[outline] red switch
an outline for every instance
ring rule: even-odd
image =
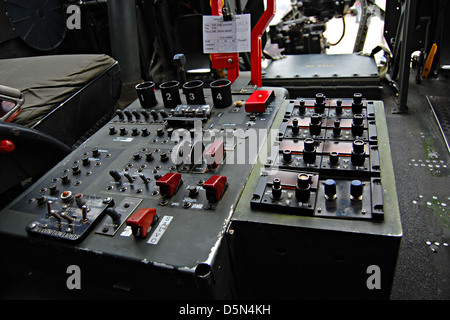
[[[253,92],[251,96],[249,97],[245,103],[245,111],[249,113],[256,112],[254,111],[261,113],[265,112],[266,110],[267,105],[269,104],[270,98],[274,96],[274,91],[272,90],[258,90]]]
[[[176,192],[181,183],[181,174],[179,173],[168,173],[156,181],[156,185],[158,185],[160,189],[160,194],[163,196],[167,196],[172,197]]]
[[[126,221],[127,226],[131,226],[133,236],[140,238],[144,238],[147,236],[148,232],[153,224],[157,221],[156,208],[141,208],[131,216]]]
[[[211,168],[216,168],[218,165],[222,160],[224,156],[225,150],[223,141],[217,140],[213,142],[205,153],[204,155],[207,162],[208,167]]]
[[[226,176],[216,175],[214,175],[205,182],[203,183],[203,187],[205,190],[207,199],[212,202],[216,202],[220,200],[225,190],[225,188],[227,184],[227,180]]]
[[[0,153],[5,154],[10,154],[14,151],[15,147],[15,145],[9,140],[1,140],[0,143]]]

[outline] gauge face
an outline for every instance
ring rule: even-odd
[[[8,16],[17,34],[31,47],[40,51],[49,51],[59,46],[65,37],[66,31],[66,17],[63,4],[61,0],[6,0]]]

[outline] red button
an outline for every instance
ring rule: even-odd
[[[126,221],[127,226],[131,226],[133,235],[140,238],[145,238],[153,223],[157,221],[156,210],[155,208],[144,208],[140,209],[130,217]]]
[[[176,192],[178,188],[181,183],[181,174],[179,173],[168,173],[156,181],[156,186],[157,184],[160,188],[160,194],[163,196],[167,196],[172,197]]]
[[[206,192],[206,196],[209,201],[216,202],[220,200],[225,190],[225,188],[227,184],[227,180],[226,176],[216,175],[214,175],[205,182],[202,185]]]
[[[5,154],[10,154],[14,151],[15,147],[15,145],[9,140],[1,140],[0,143],[0,153]]]

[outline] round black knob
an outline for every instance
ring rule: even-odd
[[[330,154],[329,161],[330,165],[338,165],[339,163],[339,153],[337,152],[331,152]]]
[[[340,136],[341,134],[341,130],[340,121],[341,120],[337,119],[335,121],[334,119],[333,135],[336,136]]]
[[[291,150],[283,150],[283,161],[286,162],[291,162],[292,160],[292,155]]]
[[[141,132],[142,136],[146,137],[146,135],[147,137],[150,133],[147,128],[143,127],[145,128],[142,128]]]
[[[88,157],[84,156],[81,160],[82,160],[82,165],[85,166],[89,165],[90,163],[90,161]]]
[[[315,141],[313,139],[309,138],[308,138],[304,140],[304,151],[315,151]]]
[[[169,158],[167,154],[167,153],[164,152],[160,154],[160,160],[163,162],[165,162],[169,160]]]
[[[116,134],[117,132],[117,131],[115,127],[111,126],[110,128],[109,126],[109,134],[112,135]]]
[[[126,135],[127,135],[128,132],[127,131],[125,127],[121,127],[119,130],[121,136]]]
[[[138,152],[133,154],[133,159],[136,160],[140,160],[142,157],[140,153]]]
[[[362,94],[360,93],[354,93],[353,98],[353,103],[357,104],[361,104],[362,102]]]
[[[132,135],[135,136],[139,135],[140,133],[138,129],[139,128],[133,127],[132,130]]]
[[[311,177],[307,174],[303,174],[303,173],[298,175],[297,180],[297,184],[295,192],[296,199],[300,202],[304,203],[309,201],[310,196],[311,192],[310,187]]]
[[[164,129],[160,128],[158,129],[157,130],[157,136],[163,136],[164,134]]]
[[[282,196],[282,192],[281,181],[279,178],[275,178],[273,179],[272,192],[272,197],[275,199],[280,199]]]
[[[150,161],[154,160],[154,158],[152,152],[147,152],[145,156],[146,156],[146,161]]]
[[[190,198],[194,198],[199,195],[197,194],[199,193],[197,187],[194,185],[192,185],[188,187],[189,192],[189,196]]]
[[[295,136],[296,135],[299,133],[299,123],[298,118],[294,118],[292,122],[292,132]]]

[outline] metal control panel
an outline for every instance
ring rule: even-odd
[[[262,286],[260,262],[282,271],[285,264],[314,267],[315,263],[301,252],[287,251],[283,258],[283,245],[279,243],[278,232],[287,235],[294,232],[290,241],[305,245],[312,241],[301,232],[305,228],[318,228],[324,237],[335,233],[372,235],[387,227],[394,229],[392,237],[399,238],[398,226],[391,227],[396,216],[395,185],[391,185],[389,158],[384,146],[387,138],[383,125],[382,102],[369,101],[358,95],[349,98],[329,99],[319,94],[313,98],[288,99],[286,90],[278,88],[235,87],[225,107],[208,87],[201,90],[204,99],[191,102],[187,93],[179,89],[180,102],[170,107],[161,90],[156,90],[154,106],[143,108],[138,100],[123,110],[118,110],[113,119],[0,212],[1,246],[5,264],[28,266],[64,279],[66,266],[77,265],[82,269],[84,282],[109,294],[117,292],[126,297],[161,298],[207,298],[212,299],[245,298],[255,290],[263,297],[272,297]],[[296,277],[295,271],[288,267],[286,276]],[[269,289],[277,289],[269,277]],[[279,252],[271,258],[275,246]]]

